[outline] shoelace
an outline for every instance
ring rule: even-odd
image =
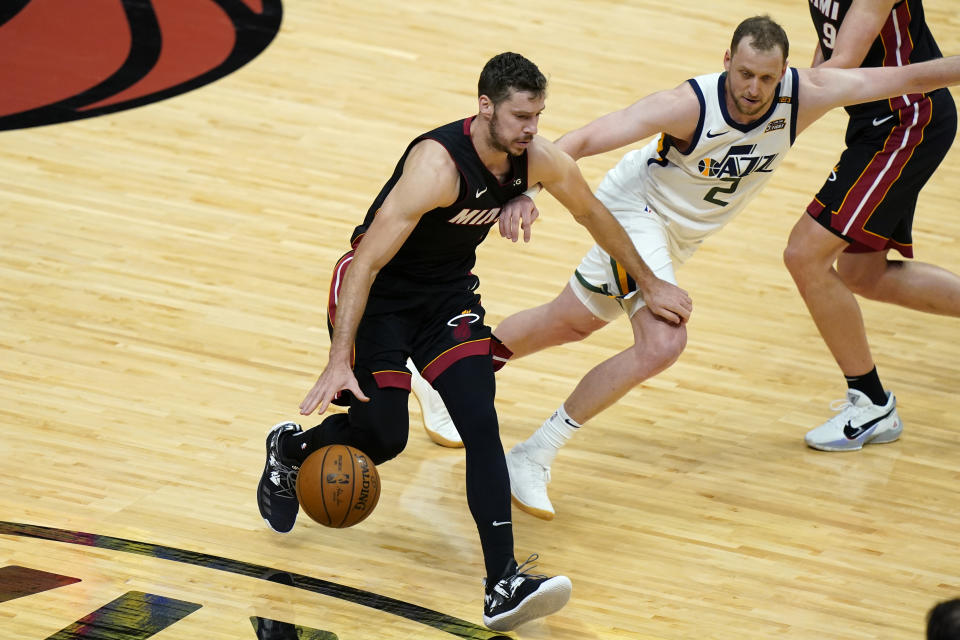
[[[835,412],[841,412],[854,405],[850,402],[848,398],[841,398],[831,402],[830,409]]]

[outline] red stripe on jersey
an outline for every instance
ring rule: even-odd
[[[872,159],[856,182],[847,193],[837,213],[842,228],[837,229],[844,235],[856,238],[858,233],[872,235],[864,229],[873,213],[891,187],[899,178],[904,167],[912,156],[916,148],[923,140],[925,127],[931,122],[932,107],[928,97],[903,109],[899,115],[902,122],[892,129],[883,147]]]
[[[425,367],[422,369],[421,374],[424,379],[431,383],[450,366],[461,359],[471,356],[478,355],[485,355],[491,353],[490,338],[484,338],[482,339],[466,342],[455,346],[447,350],[438,356]]]
[[[908,1],[905,1],[893,8],[880,33],[880,38],[884,48],[884,56],[883,65],[890,67],[909,65],[914,46],[910,32],[911,15]],[[910,94],[890,98],[888,102],[891,110],[895,111],[921,99],[923,94]]]

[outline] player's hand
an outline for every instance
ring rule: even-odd
[[[539,212],[534,203],[533,199],[521,194],[508,202],[501,208],[499,219],[499,229],[501,236],[514,242],[518,241],[522,229],[524,242],[529,242],[531,238],[532,225],[539,216]]]
[[[341,391],[346,390],[351,391],[358,400],[365,402],[369,400],[362,391],[350,367],[344,364],[330,362],[306,396],[300,404],[300,414],[309,415],[315,411],[322,414],[328,407],[330,403]]]
[[[693,309],[692,299],[686,291],[671,283],[661,279],[657,279],[647,289],[642,291],[646,305],[656,315],[675,324],[681,324],[688,321]]]

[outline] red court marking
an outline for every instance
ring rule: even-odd
[[[131,36],[126,16],[120,0],[84,0],[80,2],[57,0],[34,0],[0,29],[0,71],[0,116],[22,112],[54,103],[78,94],[100,83],[121,67],[130,50]]]
[[[234,25],[225,12],[212,0],[152,0],[162,35],[162,48],[156,65],[144,78],[127,89],[98,103],[85,106],[83,110],[97,108],[130,100],[161,91],[193,79],[223,63],[234,47],[236,38]]]
[[[244,4],[248,5],[254,12],[258,14],[262,14],[263,10],[263,0],[243,0]]]

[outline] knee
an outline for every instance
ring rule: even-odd
[[[364,451],[376,465],[383,463],[396,457],[404,450],[408,439],[408,428],[404,428],[386,433],[381,432],[369,440],[367,446],[369,450],[364,449]]]
[[[805,281],[805,277],[808,272],[808,267],[810,264],[809,258],[801,246],[791,237],[783,253],[783,260],[784,264],[796,283],[799,285]]]
[[[665,370],[674,364],[679,358],[687,344],[687,331],[685,325],[680,325],[659,333],[648,341],[635,345],[633,353],[635,357],[635,384],[638,384],[649,377]]]

